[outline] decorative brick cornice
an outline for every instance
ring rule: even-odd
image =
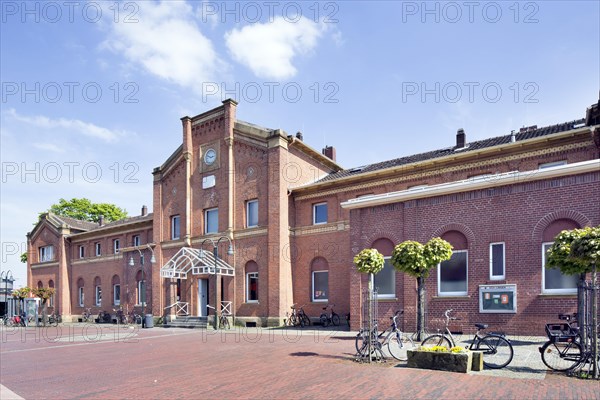
[[[579,224],[582,227],[591,226],[592,222],[589,218],[580,212],[573,210],[559,210],[550,213],[541,218],[536,224],[532,232],[532,239],[537,240],[541,239],[544,231],[551,223],[557,220],[562,219],[567,219],[572,220]]]
[[[387,239],[391,241],[394,245],[399,244],[403,239],[395,232],[377,230],[372,233],[361,238],[364,246],[371,247],[376,240],[383,239]]]
[[[349,221],[338,221],[338,222],[319,225],[314,225],[294,228],[290,230],[291,236],[299,236],[315,234],[335,232],[338,231],[349,231],[350,227]]]
[[[574,143],[556,147],[529,152],[525,154],[520,154],[487,160],[449,167],[423,172],[417,172],[392,178],[377,180],[373,180],[360,184],[355,184],[341,187],[329,190],[324,190],[313,193],[295,197],[296,200],[302,200],[316,198],[339,193],[369,189],[382,186],[440,175],[478,168],[483,169],[495,165],[499,165],[511,161],[529,159],[554,154],[558,154],[572,150],[587,148],[594,144],[591,140],[586,142]],[[396,174],[402,174],[401,170]]]

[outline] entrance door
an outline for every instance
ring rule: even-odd
[[[205,317],[203,316],[208,316],[207,310],[208,290],[208,279],[198,279],[198,316]]]

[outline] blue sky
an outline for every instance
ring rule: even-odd
[[[597,101],[600,84],[600,14],[598,1],[418,2],[407,1],[289,2],[132,1],[44,2],[1,1],[1,150],[2,166],[1,213],[2,270],[11,269],[19,286],[26,285],[25,265],[18,260],[37,214],[62,198],[85,197],[97,202],[113,202],[137,216],[143,203],[152,208],[152,169],[162,163],[181,142],[181,116],[196,115],[220,104],[226,96],[238,100],[238,118],[270,128],[281,128],[291,134],[302,130],[305,142],[319,150],[326,145],[336,146],[338,162],[347,168],[453,145],[457,128],[465,128],[467,141],[506,134],[523,126],[553,124],[584,117],[587,106]]]

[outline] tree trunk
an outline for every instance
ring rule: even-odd
[[[42,322],[44,327],[46,327],[47,321],[47,299],[42,299]]]
[[[417,278],[417,336],[417,340],[420,341],[423,339],[424,333],[424,326],[425,318],[424,313],[425,295],[424,278],[421,276]]]
[[[583,327],[587,325],[590,321],[586,321],[585,306],[585,296],[584,294],[585,290],[585,286],[586,274],[582,273],[579,280],[578,284],[577,299],[577,318],[579,327]],[[581,338],[584,345],[587,343],[587,336],[586,329],[582,329],[581,332],[582,337]]]
[[[594,375],[594,379],[599,379],[598,350],[599,352],[598,335],[598,302],[597,298],[598,294],[598,288],[597,277],[596,264],[593,264],[592,275],[592,288],[591,297],[592,319],[592,328],[591,332],[592,338],[592,359]]]

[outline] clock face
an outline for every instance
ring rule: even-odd
[[[212,165],[216,160],[217,155],[215,150],[211,148],[207,150],[204,156],[204,162],[208,165]]]

